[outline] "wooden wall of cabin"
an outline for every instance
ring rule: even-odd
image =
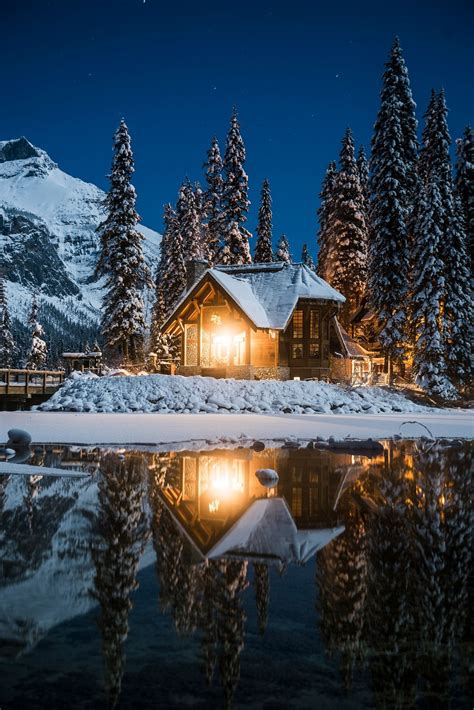
[[[298,304],[286,330],[280,333],[279,342],[279,365],[291,367],[291,376],[312,377],[318,377],[318,375],[327,375],[329,371],[330,337],[330,324],[335,311],[334,303],[321,303],[321,301],[305,301]]]

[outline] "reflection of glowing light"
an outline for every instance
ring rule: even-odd
[[[234,467],[230,467],[225,461],[212,465],[210,473],[210,487],[214,490],[219,492],[221,496],[228,496],[234,493],[242,493],[244,489],[244,485],[238,470]]]
[[[214,513],[218,511],[219,507],[220,501],[219,499],[215,499],[209,503],[209,511],[210,513]]]

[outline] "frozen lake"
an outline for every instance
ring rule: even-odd
[[[24,475],[0,472],[0,708],[181,708],[187,705],[198,708],[281,708],[472,707],[469,652],[472,647],[472,442],[384,441],[378,452],[338,453],[289,444],[285,448],[229,442],[226,447],[162,451],[157,446],[110,447],[33,444]],[[53,475],[41,476],[41,467],[56,469]],[[277,470],[278,481],[259,471]]]

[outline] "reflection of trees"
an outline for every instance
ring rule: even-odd
[[[370,513],[364,512],[363,519],[346,497],[342,501],[346,532],[318,554],[317,580],[319,588],[321,634],[329,653],[340,652],[343,680],[348,684],[353,663],[365,645],[376,707],[402,708],[416,706],[417,683],[427,707],[448,705],[452,661],[459,643],[467,637],[469,591],[468,576],[472,559],[472,483],[471,456],[468,447],[444,449],[430,443],[415,448],[413,460],[405,458],[403,449],[386,452],[385,462],[378,474],[362,480],[363,492],[377,502]]]
[[[242,592],[247,586],[247,562],[233,559],[202,560],[179,529],[172,515],[160,498],[158,491],[164,479],[153,474],[150,479],[149,496],[152,518],[153,541],[157,557],[156,568],[160,586],[160,607],[171,614],[178,633],[200,633],[203,670],[210,685],[217,666],[228,708],[231,706],[240,675],[240,654],[243,648],[245,615],[241,600]]]
[[[365,527],[361,514],[349,497],[345,496],[339,509],[344,511],[345,531],[319,552],[317,558],[317,583],[319,591],[320,631],[329,655],[340,653],[340,666],[343,683],[346,689],[351,687],[353,674],[356,663],[361,661],[363,656],[363,633],[367,580],[367,568],[365,538]]]
[[[258,625],[259,633],[263,636],[266,629],[268,618],[269,594],[269,570],[268,565],[261,563],[254,563],[253,567],[254,571],[255,594],[258,618]]]
[[[39,489],[39,485],[43,478],[43,475],[32,475],[25,478],[25,485],[26,489],[23,499],[27,520],[29,532],[32,534],[36,523],[36,499]]]
[[[145,546],[147,536],[146,519],[143,509],[144,479],[144,462],[141,456],[131,456],[122,461],[116,454],[108,454],[102,459],[100,468],[98,522],[99,541],[91,551],[95,567],[94,587],[91,593],[100,603],[99,627],[101,631],[105,670],[105,684],[109,704],[114,708],[119,698],[125,661],[123,647],[128,634],[128,618],[132,606],[131,595],[138,585],[136,576],[139,560]]]

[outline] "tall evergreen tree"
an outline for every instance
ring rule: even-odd
[[[415,336],[415,352],[413,368],[420,385],[430,393],[448,399],[456,394],[446,375],[446,366],[441,327],[440,305],[444,287],[444,281],[442,275],[442,263],[439,255],[442,233],[440,225],[441,201],[437,181],[429,184],[427,188],[421,185],[417,208],[417,216],[414,227],[414,265],[412,291],[412,317]]]
[[[360,303],[366,285],[367,230],[365,212],[365,202],[354,152],[354,143],[351,130],[347,129],[343,139],[340,155],[340,169],[335,180],[332,220],[332,275],[331,284],[345,296],[346,300],[341,313],[341,320],[344,326],[348,326],[350,316]]]
[[[142,355],[145,326],[144,306],[141,292],[145,286],[151,286],[151,278],[143,256],[142,247],[143,235],[136,229],[139,219],[135,208],[136,192],[131,183],[131,177],[133,173],[133,157],[128,129],[123,118],[114,136],[114,156],[110,178],[110,188],[106,198],[107,216],[101,229],[102,249],[99,263],[106,276],[106,293],[103,300],[102,334],[109,352],[116,352],[122,360],[138,361]]]
[[[312,257],[308,249],[307,244],[303,244],[302,250],[301,261],[304,264],[309,267],[312,271],[316,272],[316,268]]]
[[[206,258],[207,254],[204,235],[203,220],[203,214],[204,208],[202,191],[198,183],[194,188],[189,179],[186,177],[180,188],[176,208],[176,214],[177,222],[183,246],[183,254],[186,260],[201,259]]]
[[[282,234],[278,240],[277,249],[275,255],[275,261],[279,262],[292,263],[292,258],[290,252],[290,247],[289,242],[285,234]]]
[[[272,240],[272,204],[269,181],[266,178],[263,182],[261,194],[261,202],[258,214],[257,237],[257,241],[254,256],[254,261],[258,263],[267,263],[273,261]]]
[[[36,297],[35,295],[32,301],[28,324],[31,336],[31,343],[27,361],[27,369],[35,370],[44,368],[46,364],[48,352],[46,343],[43,338],[44,334],[43,326],[38,321],[38,305]]]
[[[363,196],[366,203],[366,208],[368,211],[369,195],[369,168],[368,163],[365,152],[364,146],[360,145],[357,157],[357,166],[359,178],[360,183]]]
[[[320,194],[320,205],[317,212],[319,222],[317,272],[319,276],[329,282],[331,282],[333,273],[332,264],[332,250],[334,242],[333,229],[333,221],[332,217],[334,209],[335,187],[337,172],[336,161],[331,161],[327,167]]]
[[[224,180],[222,200],[223,214],[223,237],[224,245],[228,250],[230,264],[242,264],[251,263],[249,240],[250,234],[247,229],[243,226],[247,218],[248,207],[250,203],[248,199],[248,178],[244,168],[246,153],[241,133],[235,109],[231,118],[231,123],[227,138],[223,167],[224,175]]]
[[[374,129],[370,167],[370,234],[368,254],[368,283],[369,299],[380,326],[379,340],[390,364],[389,373],[391,380],[391,363],[403,356],[407,327],[407,310],[406,305],[409,262],[409,244],[408,223],[414,199],[417,179],[416,172],[417,148],[415,106],[412,97],[408,74],[398,39],[396,38],[384,73],[380,107]]]
[[[443,329],[444,345],[448,360],[448,369],[452,379],[458,383],[463,384],[469,379],[470,357],[469,328],[465,325],[471,322],[472,310],[466,239],[462,209],[454,194],[451,163],[449,151],[451,141],[447,121],[447,110],[444,92],[432,94],[426,117],[426,123],[423,133],[423,147],[420,154],[421,178],[427,187],[436,183],[439,193],[439,208],[437,212],[438,227],[440,231],[439,254],[441,261],[439,277],[443,279],[444,286],[441,298],[441,311],[443,315]]]
[[[461,202],[464,216],[467,237],[466,244],[470,258],[471,275],[474,274],[474,133],[471,126],[467,126],[462,137],[456,141],[457,145],[456,180],[456,193]]]
[[[15,344],[12,333],[11,319],[10,318],[7,298],[4,279],[0,275],[0,368],[8,368],[12,367],[15,350]]]
[[[207,249],[211,264],[215,263],[219,255],[221,244],[223,226],[222,203],[223,179],[222,174],[223,164],[217,139],[215,136],[207,153],[207,159],[203,167],[205,171],[206,177],[207,189],[205,193],[205,210],[207,218]]]

